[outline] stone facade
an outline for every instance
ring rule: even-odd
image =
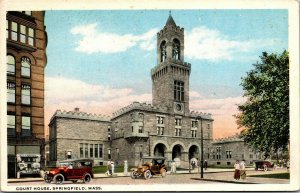
[[[229,137],[217,139],[212,142],[210,149],[209,158],[210,156],[209,163],[211,165],[233,165],[236,161],[237,160],[242,160],[244,159],[247,165],[252,165],[254,160],[257,160],[261,158],[259,153],[256,152],[251,149],[244,141],[239,135],[235,135]]]
[[[59,159],[68,158],[67,153],[72,150],[72,155],[79,155],[79,143],[85,143],[91,144],[96,143],[102,143],[105,147],[102,161],[111,159],[120,164],[127,160],[129,165],[137,165],[143,156],[163,156],[167,158],[167,161],[176,160],[177,166],[187,168],[191,159],[196,161],[200,159],[201,140],[201,128],[203,131],[203,147],[205,155],[208,154],[209,147],[212,140],[213,132],[213,120],[210,114],[195,112],[189,110],[189,78],[191,70],[191,64],[184,62],[184,29],[176,25],[171,15],[170,15],[163,29],[157,34],[158,64],[151,70],[153,99],[151,104],[135,102],[115,112],[110,120],[106,120],[92,121],[89,115],[83,121],[82,116],[78,116],[78,112],[65,112],[57,111],[54,115],[50,124],[50,153],[53,161]],[[111,125],[110,133],[107,133],[107,128]],[[110,141],[105,139],[110,134]]]
[[[113,158],[117,158],[119,163],[126,159],[129,164],[136,165],[142,156],[151,156],[156,155],[165,156],[170,161],[176,158],[179,166],[188,167],[189,158],[199,159],[200,145],[200,124],[199,117],[202,117],[202,124],[204,143],[204,150],[207,151],[212,138],[212,120],[209,114],[190,112],[190,116],[185,116],[170,114],[166,108],[155,107],[149,104],[134,102],[134,103],[126,107],[115,113],[112,119],[112,151],[119,149],[118,151],[123,153],[118,156],[113,156]],[[181,119],[181,124],[176,126],[175,119]],[[192,121],[197,121],[199,124],[192,128]],[[181,129],[181,132],[176,134],[176,128]],[[159,122],[161,117],[163,118],[163,123]],[[192,130],[197,131],[192,135]]]
[[[16,154],[41,154],[43,164],[44,147],[43,149],[44,140],[44,71],[47,61],[46,53],[47,39],[47,34],[45,30],[44,21],[45,11],[10,11],[6,13],[7,49],[7,116],[8,166],[8,177],[15,177],[16,173],[15,158]]]
[[[81,112],[77,108],[73,111],[63,111],[57,110],[51,119],[49,126],[50,130],[49,142],[50,154],[50,161],[55,161],[60,160],[80,158],[90,158],[94,159],[95,165],[102,165],[104,161],[108,159],[106,152],[111,147],[111,142],[108,137],[111,123],[109,117],[99,115],[89,114]]]

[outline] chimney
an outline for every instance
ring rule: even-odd
[[[75,107],[74,110],[75,112],[79,112],[79,107]]]

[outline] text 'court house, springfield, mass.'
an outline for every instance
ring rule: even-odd
[[[204,155],[208,155],[210,145],[212,140],[213,120],[210,114],[194,112],[189,110],[189,82],[191,70],[191,64],[184,62],[184,29],[178,26],[170,15],[164,27],[157,34],[157,65],[151,70],[152,86],[152,104],[134,102],[114,113],[111,118],[80,112],[78,108],[73,111],[68,111],[57,110],[52,117],[49,125],[50,131],[49,139],[50,153],[50,161],[54,161],[72,158],[93,158],[95,166],[104,164],[111,159],[120,164],[127,160],[129,165],[137,165],[141,157],[148,156],[162,156],[166,157],[168,161],[175,160],[178,166],[183,167],[188,167],[191,160],[197,161],[199,159],[201,146],[200,137],[200,129],[202,126],[204,143],[203,142]]]

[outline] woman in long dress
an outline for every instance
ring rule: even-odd
[[[240,178],[240,166],[239,161],[238,159],[234,165],[234,170],[235,168],[234,175],[234,179],[239,180]]]

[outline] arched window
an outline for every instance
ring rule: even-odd
[[[180,43],[178,39],[174,39],[173,41],[172,50],[172,58],[178,60],[180,59]]]
[[[31,66],[31,62],[29,58],[27,57],[22,57],[21,62],[21,75],[25,77],[30,77],[30,73],[31,69],[30,71]]]
[[[15,58],[11,55],[7,55],[7,74],[11,74],[14,75],[15,73]]]
[[[166,47],[166,43],[167,42],[163,41],[160,46],[161,62],[164,62],[165,61],[167,56]]]

